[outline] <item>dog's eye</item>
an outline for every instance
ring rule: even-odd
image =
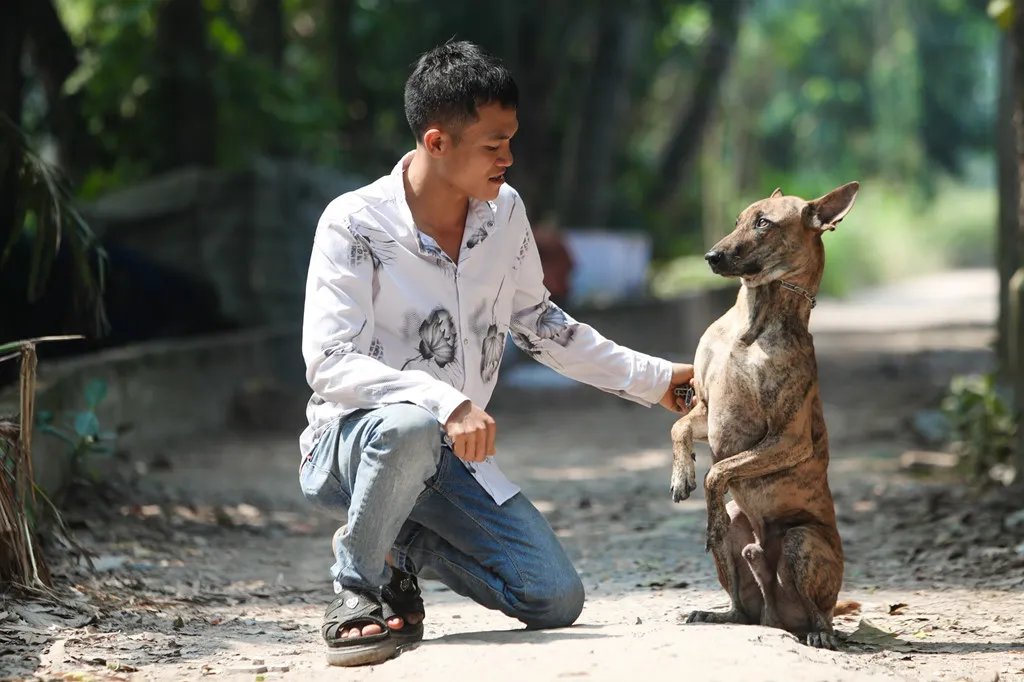
[[[755,226],[758,228],[766,228],[770,226],[771,222],[767,218],[761,217],[756,221]]]

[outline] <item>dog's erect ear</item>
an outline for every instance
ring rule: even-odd
[[[839,223],[852,208],[859,190],[859,183],[854,181],[837,188],[827,194],[808,203],[810,227],[819,231],[834,230],[835,225]]]
[[[781,188],[776,188],[769,198],[772,199],[784,196],[781,190]]]

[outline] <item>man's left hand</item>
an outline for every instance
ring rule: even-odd
[[[682,387],[692,385],[694,377],[694,368],[691,364],[673,363],[672,376],[669,388],[659,402],[662,406],[671,411],[686,414],[696,403],[696,399],[695,394],[692,403],[686,404],[683,398],[675,394],[676,389]]]

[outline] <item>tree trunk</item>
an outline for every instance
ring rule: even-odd
[[[637,3],[606,0],[601,5],[596,41],[596,54],[591,66],[589,83],[584,98],[584,114],[579,121],[579,143],[572,181],[566,185],[568,200],[563,209],[563,215],[578,226],[601,227],[607,223],[614,194],[614,167],[620,152],[629,111],[632,81],[646,21],[643,7]]]
[[[207,19],[203,0],[160,0],[157,12],[156,31],[157,53],[160,70],[155,87],[159,108],[155,113],[161,118],[164,135],[164,147],[156,165],[159,172],[188,165],[212,166],[216,163],[217,121],[216,97],[209,74],[212,66],[212,55],[207,42]]]
[[[505,6],[511,16],[509,23],[517,28],[509,33],[510,43],[505,60],[519,86],[521,104],[518,114],[520,128],[513,143],[515,163],[511,171],[512,181],[524,198],[531,220],[541,220],[555,206],[557,198],[550,189],[556,179],[558,153],[563,143],[562,136],[558,134],[563,96],[569,84],[569,50],[566,44],[572,41],[572,20],[575,14],[570,3],[542,2],[538,0],[525,1]]]
[[[997,172],[999,192],[998,209],[998,229],[996,254],[1000,285],[997,336],[997,348],[998,370],[1005,375],[1009,370],[1009,343],[1010,335],[1009,280],[1021,263],[1017,248],[1020,179],[1018,175],[1018,159],[1014,113],[1014,48],[1012,36],[1003,35],[1000,54],[1000,76],[997,120],[995,134],[995,146],[997,153]]]
[[[16,125],[21,125],[24,78],[22,71],[22,59],[25,39],[24,2],[20,0],[0,2],[0,111]],[[14,144],[6,144],[0,135],[0,256],[16,226],[19,169],[22,163],[20,148]]]
[[[285,19],[281,0],[257,0],[252,8],[248,23],[249,43],[254,54],[265,59],[274,69],[280,69],[283,62],[283,55],[286,43],[284,28]]]
[[[82,94],[66,95],[63,91],[64,84],[79,65],[77,49],[65,29],[51,0],[30,0],[25,3],[27,32],[33,62],[40,76],[46,94],[50,127],[58,143],[58,165],[72,184],[77,183],[92,164],[96,149],[81,110]]]
[[[711,3],[711,24],[701,65],[687,108],[681,112],[673,128],[673,133],[661,156],[655,181],[650,197],[651,206],[660,213],[667,213],[679,188],[687,179],[699,150],[704,131],[715,104],[721,83],[725,75],[737,42],[745,0],[720,1]]]
[[[1014,115],[1018,176],[1018,209],[1015,239],[1007,234],[1005,250],[1015,252],[1018,269],[1024,257],[1024,191],[1020,188],[1024,180],[1024,12],[1018,3],[1014,16],[1011,32],[1013,48]],[[1016,276],[1012,274],[1006,288],[1009,293],[1009,303],[1011,328],[1009,333],[1012,379],[1015,394],[1014,405],[1017,427],[1017,461],[1018,471],[1024,471],[1024,411],[1024,315],[1021,308],[1024,291],[1024,271],[1018,270]]]

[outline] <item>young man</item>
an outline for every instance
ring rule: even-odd
[[[687,409],[672,391],[692,380],[693,366],[672,363],[623,348],[574,320],[550,302],[536,246],[521,198],[504,180],[513,159],[509,144],[517,129],[518,89],[502,63],[471,43],[448,43],[423,55],[405,86],[405,111],[417,143],[387,177],[331,201],[317,225],[308,273],[302,347],[312,394],[307,410],[309,425],[299,440],[304,459],[299,478],[306,498],[346,518],[334,539],[335,598],[327,608],[322,631],[332,665],[356,665],[383,661],[422,637],[424,611],[416,577],[440,580],[452,590],[535,628],[569,626],[580,615],[585,598],[582,582],[546,520],[497,467],[495,422],[484,410],[494,388],[506,336],[539,361],[572,378],[648,406],[658,403],[679,413]]]

